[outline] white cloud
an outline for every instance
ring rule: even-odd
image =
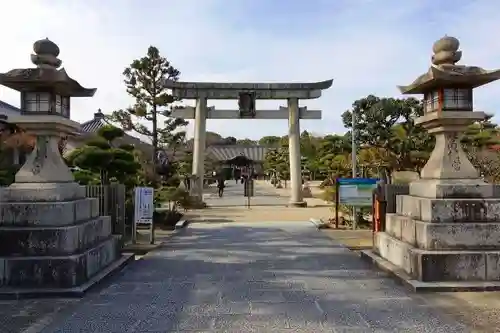
[[[500,8],[500,3],[488,0],[441,2],[426,0],[401,1],[387,0],[330,1],[322,0],[303,2],[222,0],[120,1],[4,0],[0,6],[4,15],[0,23],[3,34],[3,47],[0,56],[0,71],[30,66],[29,57],[32,43],[38,39],[48,37],[60,45],[63,64],[71,75],[85,86],[99,88],[95,98],[78,100],[72,103],[73,119],[80,121],[88,120],[99,107],[105,112],[128,106],[130,100],[125,93],[121,72],[133,59],[143,56],[149,45],[156,45],[182,73],[182,80],[228,81],[317,81],[334,78],[334,85],[318,100],[302,101],[303,105],[323,109],[324,119],[320,121],[302,121],[302,128],[322,133],[343,131],[340,116],[356,99],[372,94],[383,96],[399,96],[396,85],[407,84],[428,68],[432,43],[445,34],[454,35],[462,41],[463,62],[492,69],[500,65],[500,42],[494,36],[500,25],[495,15]],[[287,126],[286,121],[219,121],[208,122],[208,129],[227,135],[256,138],[265,135],[285,135]],[[476,106],[491,113],[500,105],[494,93],[498,87],[496,83],[476,91]],[[18,94],[1,88],[0,99],[18,105]],[[285,101],[259,101],[259,106],[269,108],[284,105]],[[227,108],[237,105],[235,101],[210,102],[214,105]]]

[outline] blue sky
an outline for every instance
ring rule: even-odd
[[[72,119],[79,121],[89,120],[99,107],[106,113],[127,106],[132,102],[125,92],[121,72],[132,60],[144,55],[149,45],[155,45],[181,72],[181,80],[210,81],[318,81],[334,78],[334,84],[320,99],[304,101],[300,105],[323,110],[323,120],[301,121],[301,128],[319,134],[344,132],[340,116],[357,99],[370,94],[401,97],[395,86],[408,84],[429,68],[432,43],[446,34],[460,38],[463,55],[461,63],[480,66],[489,69],[500,68],[500,39],[496,37],[500,29],[498,14],[500,2],[491,0],[406,0],[162,0],[135,1],[131,0],[84,1],[44,0],[4,0],[2,4],[3,17],[0,21],[3,43],[0,59],[0,71],[30,66],[29,57],[34,40],[49,37],[61,47],[60,58],[69,74],[85,86],[99,89],[94,98],[72,100]],[[287,123],[283,120],[208,120],[208,129],[229,136],[256,138],[266,135],[286,135]],[[500,105],[500,82],[476,90],[475,105],[478,110],[495,113]],[[0,99],[19,106],[19,94],[2,87],[0,91]],[[285,101],[259,101],[256,106],[267,109],[285,105]],[[209,105],[225,108],[236,108],[236,101],[209,101]]]

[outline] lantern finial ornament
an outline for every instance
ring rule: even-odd
[[[447,36],[444,37],[435,42],[433,46],[433,50],[434,54],[431,59],[433,65],[455,65],[461,59],[462,53],[459,49],[460,43],[458,39],[453,37]]]
[[[53,42],[47,38],[45,39],[39,40],[34,43],[33,48],[34,54],[31,55],[31,62],[39,68],[49,68],[56,69],[60,67],[63,62],[57,58],[60,52],[59,47]]]

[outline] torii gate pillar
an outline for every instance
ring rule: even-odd
[[[308,206],[304,200],[303,202],[302,183],[301,158],[300,147],[300,128],[299,105],[298,98],[288,98],[289,126],[289,159],[290,167],[291,189],[290,206],[301,207]]]
[[[206,130],[207,108],[207,99],[205,96],[201,96],[196,99],[194,131],[194,138],[193,159],[192,168],[193,182],[191,188],[191,193],[199,202],[203,202],[203,194],[204,174],[205,170],[204,166],[206,142]]]

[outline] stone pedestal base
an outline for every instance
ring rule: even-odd
[[[409,187],[410,189],[410,195],[419,197],[430,198],[494,198],[494,189],[492,185],[485,182],[481,179],[420,179],[410,183]]]
[[[57,295],[59,290],[62,294],[84,290],[105,276],[102,272],[112,273],[111,267],[119,268],[132,257],[120,255],[120,238],[111,234],[112,228],[110,217],[99,215],[99,204],[97,198],[85,198],[85,188],[73,182],[67,183],[16,183],[0,192],[0,296],[13,297],[45,295],[49,289],[51,295]]]
[[[496,291],[500,290],[500,281],[447,281],[423,282],[416,279],[411,276],[398,266],[381,257],[373,250],[364,250],[360,252],[361,258],[373,264],[382,270],[388,273],[406,287],[415,292],[453,292],[476,291]]]
[[[426,250],[415,247],[386,233],[382,232],[375,235],[375,245],[376,253],[393,264],[401,268],[408,274],[415,279],[422,282],[481,281],[495,281],[500,282],[500,250]]]
[[[307,207],[307,202],[303,201],[304,202],[289,202],[288,205],[290,207],[303,207],[301,208]]]
[[[197,196],[190,196],[190,207],[188,208],[195,209],[203,209],[207,207],[207,204]]]
[[[305,198],[311,198],[313,197],[312,194],[310,187],[306,185],[305,184],[302,188],[302,197]]]
[[[386,214],[386,230],[375,235],[373,253],[369,256],[378,256],[380,260],[384,260],[410,280],[418,281],[421,287],[428,283],[437,284],[434,289],[439,289],[439,283],[448,287],[452,284],[456,286],[466,285],[475,290],[486,285],[491,288],[492,284],[500,286],[500,198],[493,198],[493,186],[487,184],[441,183],[432,188],[428,187],[427,197],[411,195],[424,191],[418,181],[410,185],[410,195],[399,195],[396,199],[396,214]]]

